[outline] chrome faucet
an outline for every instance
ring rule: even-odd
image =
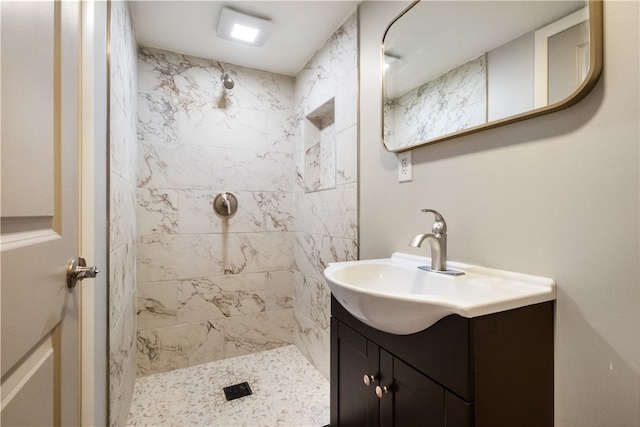
[[[449,270],[446,268],[447,248],[447,228],[445,220],[439,212],[431,209],[422,209],[422,212],[429,212],[433,213],[435,217],[435,221],[432,227],[432,233],[423,233],[415,235],[410,242],[410,246],[419,248],[424,240],[428,240],[431,250],[431,267],[425,266],[419,268],[440,273],[458,275],[463,273],[456,270]]]

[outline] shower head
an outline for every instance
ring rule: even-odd
[[[221,75],[221,80],[223,83],[223,85],[226,90],[230,90],[233,89],[235,84],[233,79],[226,73],[225,73]]]
[[[235,84],[234,80],[230,77],[228,73],[226,73],[220,62],[216,62],[222,74],[221,75],[221,80],[225,89],[226,90],[230,90],[234,88]]]

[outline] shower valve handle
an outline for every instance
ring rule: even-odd
[[[224,218],[232,217],[236,212],[238,208],[238,201],[236,197],[233,193],[227,192],[222,192],[217,195],[214,199],[213,204],[213,208],[216,214]]]

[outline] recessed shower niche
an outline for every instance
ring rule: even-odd
[[[331,99],[307,115],[305,122],[305,186],[306,192],[310,192],[333,188],[335,188],[336,180],[335,143],[335,97]]]

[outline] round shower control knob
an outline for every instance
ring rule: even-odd
[[[363,380],[365,385],[368,386],[369,386],[376,380],[374,375],[364,375]]]
[[[229,217],[233,216],[236,212],[238,208],[238,201],[235,195],[229,192],[222,192],[216,196],[213,202],[213,208],[216,214],[222,217]]]

